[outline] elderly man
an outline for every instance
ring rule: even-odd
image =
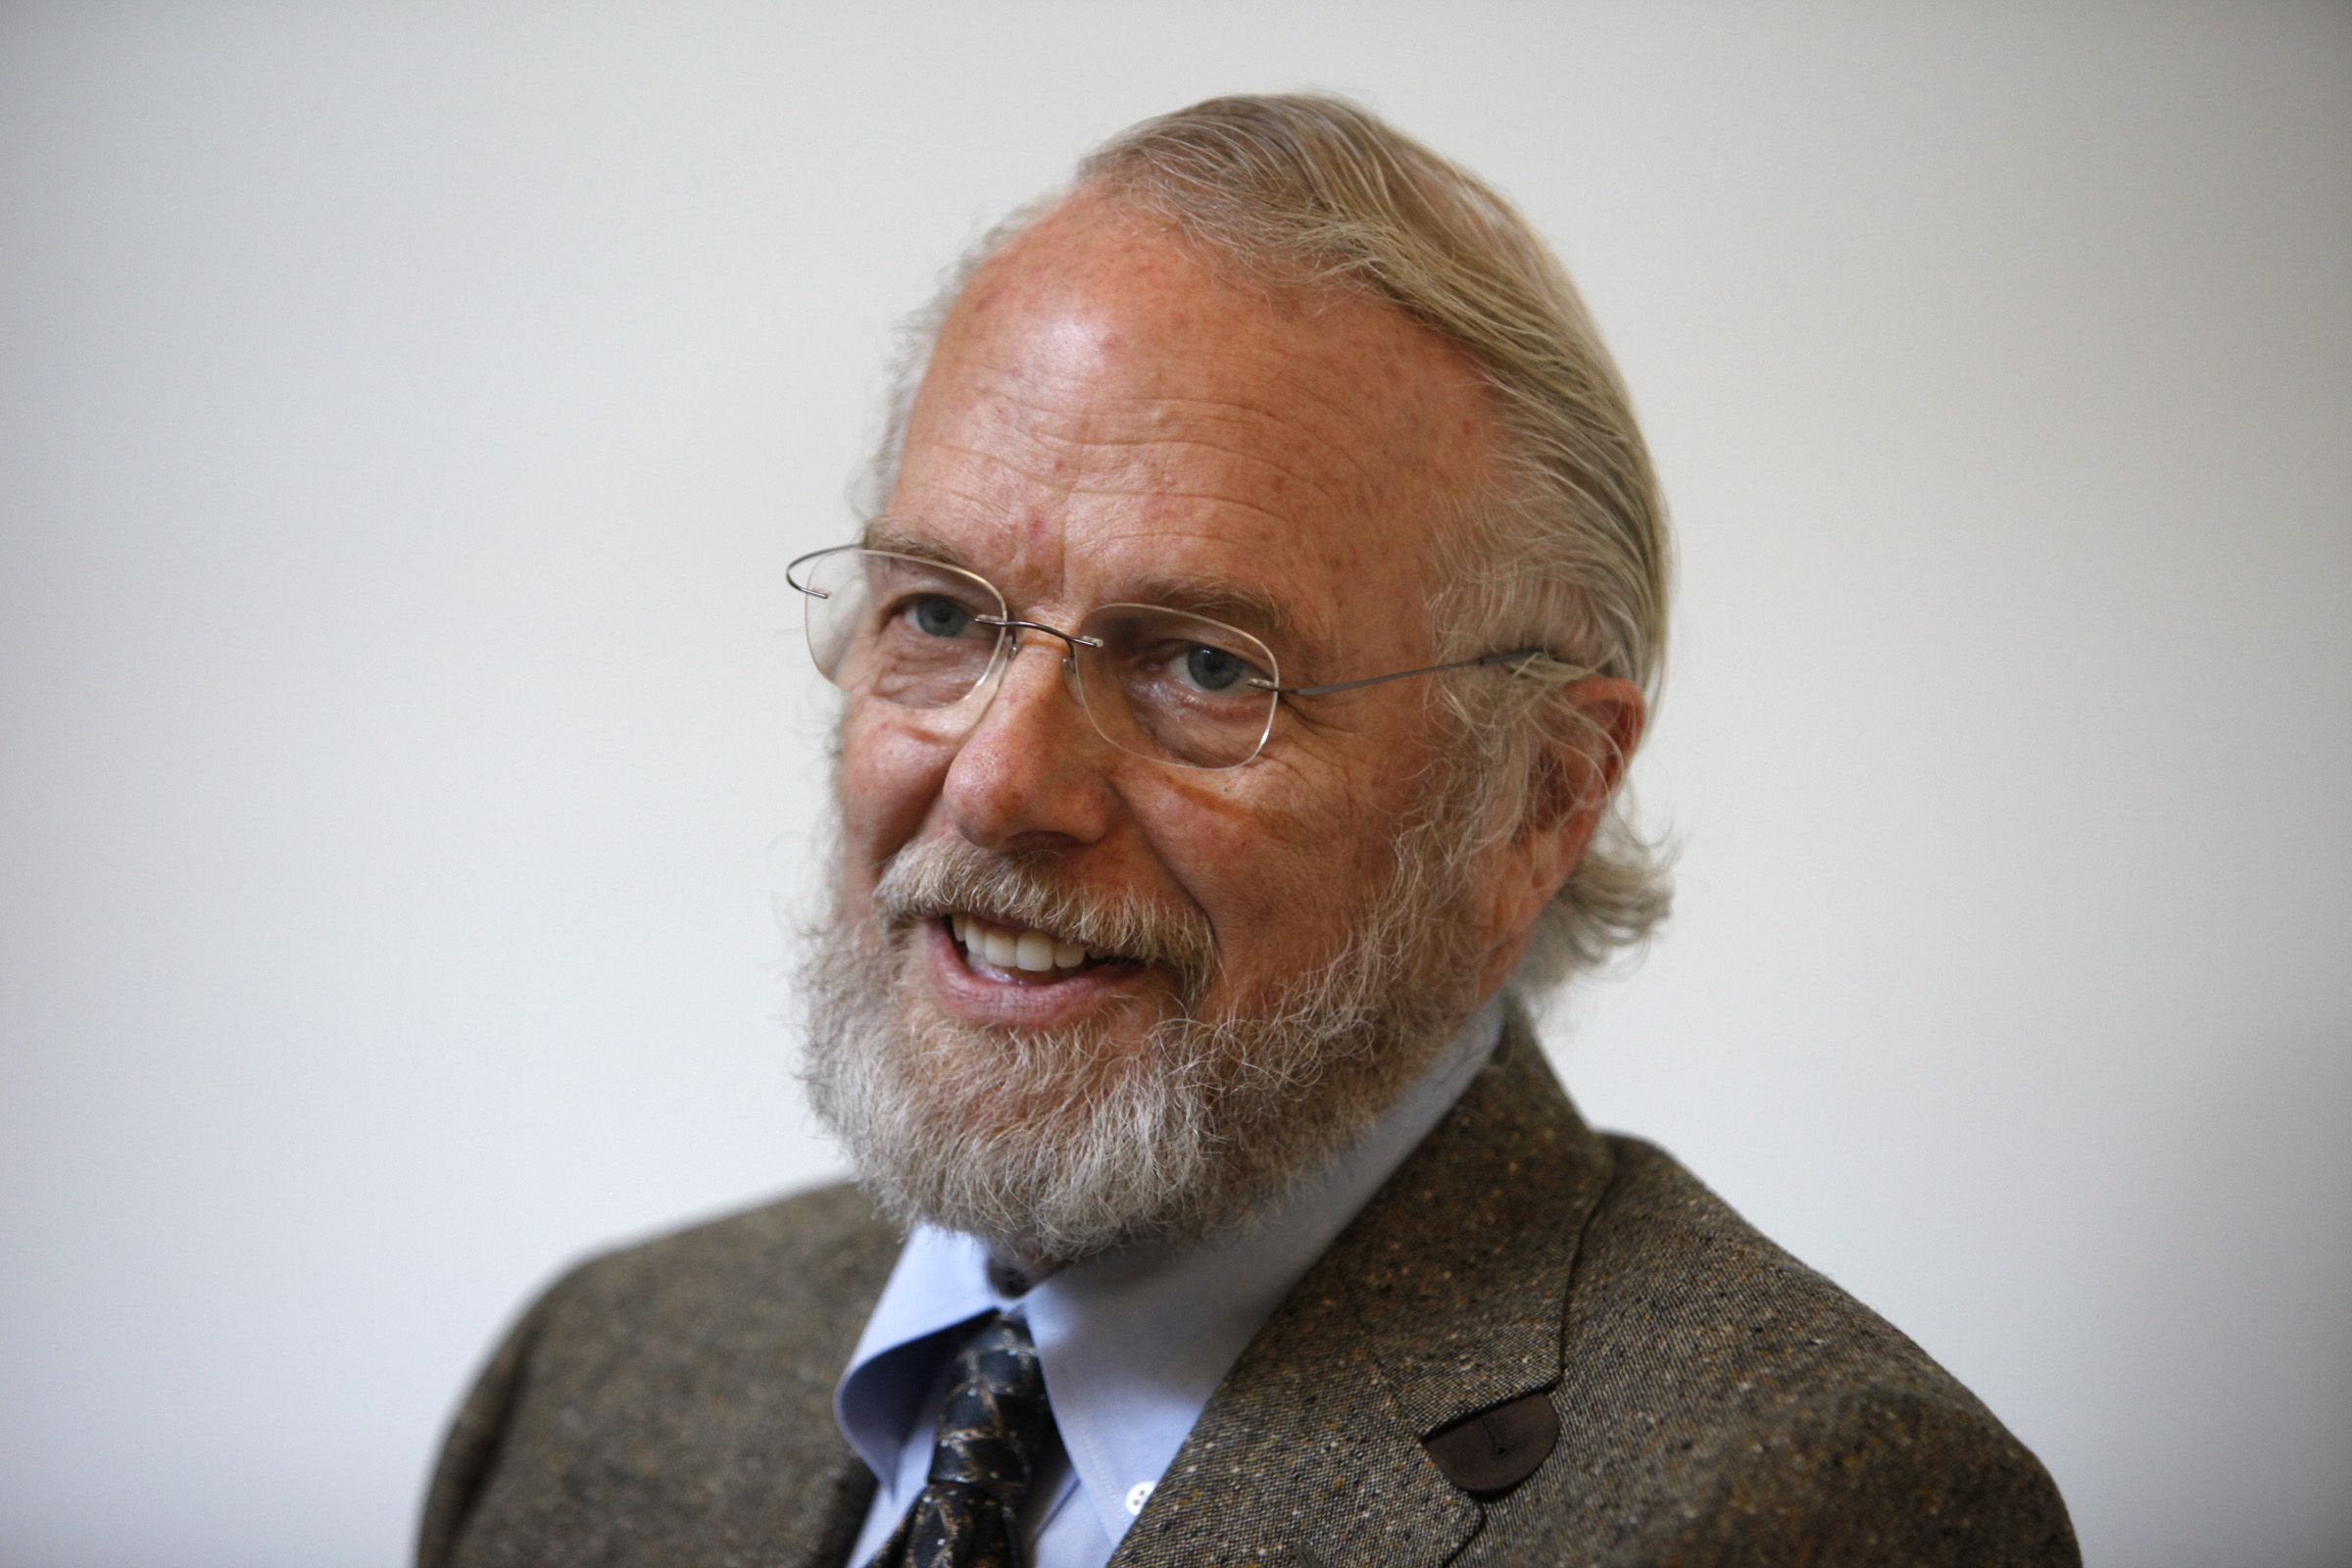
[[[1664,885],[1613,803],[1663,651],[1668,548],[1651,473],[1620,383],[1562,271],[1505,202],[1466,173],[1345,102],[1221,99],[1135,127],[1087,161],[1070,190],[991,235],[925,323],[858,542],[795,563],[817,667],[842,690],[836,903],[805,967],[811,1098],[853,1154],[859,1180],[590,1262],[553,1287],[501,1348],[458,1419],[427,1504],[420,1562],[873,1564],[2063,1563],[2077,1560],[2063,1505],[2035,1459],[1918,1347],[1759,1236],[1660,1151],[1584,1127],[1532,1039],[1523,1000],[1652,927]]]

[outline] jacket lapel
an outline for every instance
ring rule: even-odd
[[[779,1568],[841,1568],[846,1562],[871,1503],[876,1485],[872,1473],[837,1434],[825,1451],[812,1457],[792,1488],[807,1505],[785,1511],[773,1560]],[[831,1425],[830,1410],[823,1412],[825,1425]]]
[[[773,1568],[843,1568],[864,1520],[876,1489],[875,1477],[842,1435],[831,1408],[834,1385],[879,1297],[903,1241],[894,1231],[878,1226],[860,1244],[828,1260],[837,1268],[825,1292],[846,1308],[821,1317],[808,1340],[776,1344],[776,1365],[795,1368],[792,1398],[778,1398],[773,1422],[780,1441],[791,1446],[773,1474],[782,1495],[771,1533]]]
[[[758,1301],[735,1322],[735,1364],[744,1369],[741,1391],[760,1436],[756,1482],[729,1493],[755,1511],[726,1540],[760,1543],[758,1559],[773,1568],[840,1568],[854,1545],[875,1490],[874,1477],[842,1435],[831,1409],[834,1386],[878,1297],[902,1244],[895,1229],[868,1219],[812,1253],[794,1256],[790,1279],[767,1278]],[[721,1553],[705,1547],[677,1559],[737,1560],[732,1549]],[[845,1200],[863,1218],[863,1200]]]
[[[1610,1155],[1579,1118],[1544,1062],[1525,1013],[1514,1006],[1495,1055],[1453,1108],[1300,1282],[1230,1372],[1111,1560],[1111,1568],[1281,1563],[1424,1568],[1449,1560],[1477,1532],[1484,1510],[1432,1462],[1423,1440],[1459,1419],[1554,1385],[1560,1379],[1565,1294],[1579,1236],[1611,1172]]]

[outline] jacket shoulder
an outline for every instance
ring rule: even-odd
[[[1567,1299],[1561,1383],[1553,1393],[1562,1451],[1525,1488],[1492,1508],[1486,1544],[1507,1562],[1532,1540],[1556,1537],[1567,1516],[1594,1561],[1707,1563],[2076,1564],[2080,1559],[2062,1500],[2043,1467],[1958,1380],[1878,1313],[1776,1246],[1661,1149],[1612,1134],[1613,1179],[1588,1220]]]
[[[1713,1386],[1725,1373],[1770,1375],[1798,1388],[1844,1377],[1896,1378],[1974,1398],[1917,1345],[1849,1294],[1770,1241],[1665,1151],[1642,1140],[1608,1134],[1615,1176],[1588,1223],[1570,1306],[1571,1345],[1580,1332],[1598,1344],[1638,1331],[1654,1346],[1658,1371],[1696,1387]]]
[[[685,1314],[708,1322],[757,1308],[757,1296],[772,1309],[788,1311],[803,1300],[829,1301],[844,1287],[887,1267],[900,1239],[854,1185],[845,1182],[764,1203],[594,1254],[568,1271],[546,1293],[549,1309],[569,1318],[583,1315],[630,1320]]]
[[[605,1251],[576,1264],[548,1288],[521,1319],[542,1367],[625,1370],[634,1377],[675,1376],[785,1351],[792,1363],[822,1357],[838,1339],[840,1354],[822,1371],[829,1384],[862,1321],[862,1309],[880,1292],[899,1240],[854,1187],[844,1184],[791,1197]]]
[[[487,1363],[452,1423],[426,1500],[417,1562],[625,1561],[650,1542],[691,1542],[731,1551],[751,1520],[840,1512],[839,1485],[858,1478],[828,1415],[832,1384],[895,1257],[898,1236],[852,1187],[837,1186],[766,1204],[596,1255],[569,1269],[528,1306]]]

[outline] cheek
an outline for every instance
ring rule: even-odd
[[[1228,957],[1246,968],[1256,966],[1251,955],[1289,964],[1325,958],[1337,935],[1348,931],[1364,896],[1380,882],[1388,867],[1388,840],[1376,827],[1393,813],[1387,803],[1367,799],[1360,791],[1334,792],[1328,779],[1310,791],[1286,770],[1268,772],[1264,789],[1251,791],[1251,799],[1198,804],[1183,816],[1189,830],[1161,850],[1171,868],[1210,916],[1221,941],[1241,947]]]
[[[917,834],[937,799],[954,749],[921,729],[904,710],[853,703],[842,719],[839,799],[845,873],[850,887],[860,894],[871,888],[884,862]]]

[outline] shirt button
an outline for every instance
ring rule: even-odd
[[[1153,1489],[1154,1483],[1147,1481],[1135,1484],[1126,1494],[1125,1502],[1127,1509],[1131,1515],[1139,1515]]]

